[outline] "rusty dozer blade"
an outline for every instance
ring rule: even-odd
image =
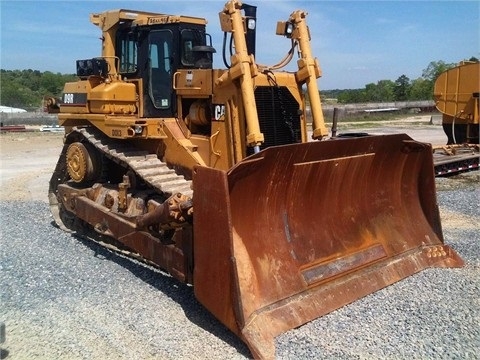
[[[269,148],[246,159],[227,172],[203,167],[194,170],[194,253],[195,257],[194,288],[197,299],[221,321],[245,341],[255,358],[274,358],[274,337],[422,270],[429,267],[460,267],[464,262],[452,249],[444,244],[436,198],[431,145],[415,142],[405,134],[322,141]]]

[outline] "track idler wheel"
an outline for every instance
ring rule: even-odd
[[[89,146],[79,142],[75,142],[70,144],[67,150],[66,157],[66,163],[67,171],[70,177],[75,183],[84,184],[95,180],[97,175],[101,174],[101,162],[98,158],[93,149],[89,149]]]

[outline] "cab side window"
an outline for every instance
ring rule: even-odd
[[[119,67],[118,72],[124,74],[131,74],[136,73],[137,69],[137,63],[138,57],[137,44],[134,39],[134,35],[130,33],[123,33],[119,32],[116,44],[117,45],[116,52],[119,59]]]

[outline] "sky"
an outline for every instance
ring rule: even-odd
[[[311,35],[312,52],[319,60],[323,74],[319,82],[320,90],[363,88],[367,83],[376,83],[381,80],[395,80],[403,74],[412,80],[420,77],[430,62],[443,60],[448,63],[455,63],[473,56],[480,58],[480,1],[342,1],[248,0],[248,4],[257,6],[257,41],[256,58],[259,63],[269,65],[277,64],[289,50],[290,40],[275,34],[277,21],[286,21],[292,12],[299,9],[308,12],[307,20]],[[106,0],[60,1],[54,0],[48,1],[0,0],[0,68],[8,70],[28,69],[67,74],[75,73],[75,60],[97,57],[101,53],[100,30],[89,21],[89,14],[120,8],[134,10],[203,17],[208,20],[207,30],[212,36],[213,44],[217,51],[213,67],[224,68],[221,56],[223,34],[219,26],[218,14],[223,8],[225,1],[210,0],[196,1],[189,0],[111,1]],[[293,70],[297,64],[294,60],[287,70]]]

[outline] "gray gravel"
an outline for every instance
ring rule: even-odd
[[[0,202],[0,210],[2,227],[0,257],[1,271],[0,317],[6,324],[7,340],[3,347],[11,359],[184,359],[206,355],[210,358],[244,358],[248,353],[248,348],[196,302],[191,288],[180,283],[164,273],[113,253],[93,243],[76,238],[52,226],[52,221],[47,204],[42,202]]]
[[[243,359],[250,356],[247,348],[195,301],[192,288],[179,283],[164,273],[120,256],[89,242],[73,237],[52,226],[47,203],[41,202],[2,201],[0,205],[1,234],[0,259],[0,320],[6,323],[6,341],[2,346],[2,358],[16,359]],[[277,354],[279,359],[480,359],[480,239],[478,175],[467,175],[454,179],[439,179],[437,183],[446,242],[456,249],[468,264],[463,269],[428,269],[277,338]]]

